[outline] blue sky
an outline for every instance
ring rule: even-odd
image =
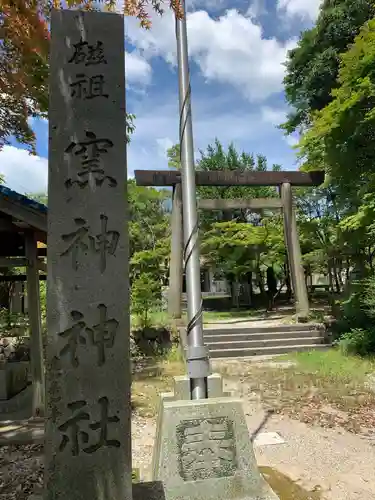
[[[321,0],[187,0],[188,13],[187,17],[191,76],[194,144],[199,159],[198,149],[204,149],[217,138],[226,146],[232,141],[239,151],[264,154],[268,158],[269,164],[278,163],[285,169],[297,169],[295,152],[292,148],[295,138],[286,138],[275,126],[284,121],[288,109],[284,97],[282,83],[286,53],[294,47],[301,31],[311,26],[317,17]],[[152,15],[153,27],[147,32],[141,29],[135,19],[127,18],[125,23],[126,39],[127,110],[136,115],[136,130],[128,150],[128,173],[131,178],[135,169],[152,169],[167,168],[166,149],[178,141],[178,84],[176,68],[174,22],[172,14],[167,11],[162,18]],[[21,192],[47,191],[48,121],[31,120],[37,137],[37,156],[33,157],[14,142],[0,153],[0,172],[5,175],[7,186]]]

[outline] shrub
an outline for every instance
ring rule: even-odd
[[[30,361],[30,348],[23,341],[16,338],[0,338],[0,361],[14,362],[23,361]]]
[[[355,328],[346,333],[342,335],[339,342],[339,346],[342,353],[348,355],[356,355],[365,356],[371,353],[375,353],[375,329],[369,329]]]
[[[159,328],[150,326],[142,329],[132,330],[132,338],[141,356],[147,356],[162,355],[170,349],[172,344],[171,337],[171,332],[166,328],[161,327]]]
[[[146,328],[150,326],[150,314],[152,310],[160,305],[161,301],[161,287],[159,282],[155,280],[154,276],[149,273],[141,273],[138,277],[133,280],[131,294],[131,307],[132,311],[139,319],[141,328]]]
[[[341,303],[341,313],[335,328],[340,348],[345,354],[358,354],[362,356],[375,353],[375,276],[371,276],[353,283],[351,286],[349,298]]]

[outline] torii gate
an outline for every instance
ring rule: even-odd
[[[226,210],[242,208],[259,209],[267,208],[272,209],[282,209],[284,218],[284,235],[296,305],[296,312],[299,317],[306,317],[309,312],[309,303],[304,273],[295,212],[292,193],[292,186],[317,186],[322,184],[324,180],[324,172],[320,171],[303,172],[299,171],[267,171],[257,172],[231,171],[196,171],[196,186],[279,186],[280,198],[238,199],[206,199],[198,200],[198,208],[213,210]],[[172,234],[171,247],[168,310],[172,317],[181,318],[181,305],[183,270],[182,241],[182,214],[181,173],[176,170],[135,170],[136,184],[142,186],[173,186],[173,192],[171,227]]]

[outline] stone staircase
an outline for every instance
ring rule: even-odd
[[[326,332],[324,325],[314,324],[278,325],[274,326],[254,327],[227,324],[223,325],[218,324],[212,325],[204,330],[204,335],[205,343],[209,349],[211,358],[230,358],[279,354],[298,351],[304,351],[314,349],[324,349],[331,346],[330,339]]]

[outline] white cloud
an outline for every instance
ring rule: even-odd
[[[214,11],[216,12],[224,9],[229,7],[231,3],[231,0],[187,0],[185,3],[187,11],[194,10],[199,8],[203,8],[207,10]]]
[[[196,95],[193,104],[193,126],[195,157],[197,159],[201,156],[196,152],[200,149],[205,150],[208,144],[212,144],[217,136],[225,147],[233,141],[240,152],[243,148],[247,152],[270,154],[274,150],[275,140],[283,144],[282,133],[272,125],[280,123],[279,119],[285,117],[285,111],[266,107],[262,110],[258,107],[248,105],[248,110],[235,108],[229,104],[224,108],[220,98],[213,98],[208,100]],[[128,150],[128,171],[131,176],[136,169],[154,169],[167,168],[166,149],[178,142],[178,100],[171,95],[168,102],[159,103],[150,108],[146,105],[140,110],[136,110],[136,130]],[[283,158],[279,158],[279,162],[283,162]]]
[[[43,192],[47,192],[48,163],[47,159],[39,156],[30,155],[27,151],[11,146],[4,146],[0,153],[0,173],[4,175],[5,179],[5,183],[9,188],[22,193]]]
[[[268,12],[267,11],[265,0],[252,0],[250,4],[246,13],[246,17],[249,17],[255,20],[256,19],[260,16],[264,15]]]
[[[286,110],[284,109],[277,108],[273,108],[266,106],[265,106],[261,108],[261,115],[264,122],[269,123],[276,127],[285,121],[286,117]]]
[[[147,84],[151,82],[152,69],[150,63],[136,51],[126,52],[125,57],[125,64],[126,78],[127,82],[132,83],[136,83]]]
[[[300,139],[298,134],[291,134],[293,135],[284,136],[284,138],[288,145],[292,147],[296,146],[299,143]]]
[[[264,38],[261,27],[247,17],[232,9],[221,16],[214,19],[209,16],[207,12],[201,10],[188,14],[187,19],[189,42],[189,54],[192,59],[199,67],[206,80],[220,82],[234,86],[247,98],[252,101],[263,100],[272,94],[282,90],[282,82],[285,70],[283,63],[286,58],[287,51],[294,47],[296,43],[295,39],[283,43],[274,38]],[[126,32],[128,40],[140,50],[147,59],[160,56],[172,65],[176,65],[176,42],[174,30],[175,26],[173,15],[167,11],[162,18],[152,14],[153,28],[147,32],[139,30],[136,20],[130,19],[126,24]]]
[[[159,156],[164,160],[167,156],[167,150],[173,146],[174,142],[168,137],[164,137],[162,138],[157,138],[156,140],[159,150]]]
[[[278,0],[278,9],[285,12],[288,16],[293,17],[298,17],[302,19],[307,20],[315,21],[318,16],[320,7],[322,3],[322,0]]]
[[[275,128],[286,121],[287,115],[287,108],[272,108],[264,105],[261,109],[261,114],[262,120],[266,123],[272,124]],[[280,132],[284,141],[292,148],[298,144],[300,139],[299,134],[295,133],[286,136],[283,132]]]

